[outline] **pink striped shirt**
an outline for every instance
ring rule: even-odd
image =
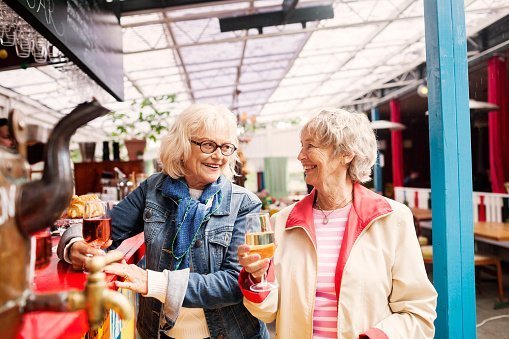
[[[313,213],[316,236],[316,240],[318,264],[318,270],[315,306],[313,316],[313,338],[337,338],[337,311],[338,301],[336,297],[335,286],[335,272],[348,215],[352,204],[349,204],[343,208],[333,212],[329,211],[324,211],[327,216],[328,223],[323,225],[324,215],[319,209],[313,209]]]

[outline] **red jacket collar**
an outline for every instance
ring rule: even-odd
[[[349,218],[354,214],[361,229],[365,227],[375,218],[381,215],[386,214],[392,211],[392,208],[385,198],[370,190],[358,183],[354,183],[353,194],[353,206]],[[286,223],[286,228],[291,228],[297,226],[304,227],[311,236],[315,242],[314,233],[313,214],[312,210],[316,193],[316,188],[311,193],[304,197],[301,201],[297,202],[290,213]]]
[[[340,293],[343,270],[348,259],[352,248],[356,240],[368,224],[373,220],[378,217],[392,212],[392,208],[386,199],[355,182],[353,190],[353,208],[351,208],[342,242],[335,273],[335,288],[337,296],[339,299]],[[316,239],[312,208],[316,193],[316,190],[314,190],[294,206],[287,219],[286,228],[300,227],[304,228],[309,235],[316,249]]]

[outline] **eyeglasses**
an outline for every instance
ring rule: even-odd
[[[233,154],[237,149],[237,148],[234,144],[228,143],[224,143],[226,144],[219,145],[213,141],[209,140],[199,142],[192,140],[189,141],[199,146],[201,151],[206,154],[211,154],[213,153],[219,148],[224,156],[229,156]]]

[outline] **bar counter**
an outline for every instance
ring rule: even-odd
[[[85,311],[78,311],[76,312],[61,313],[55,312],[31,312],[23,316],[23,323],[17,339],[81,338],[88,332],[89,328]],[[36,272],[34,280],[33,291],[40,293],[60,292],[73,289],[82,290],[84,289],[87,277],[86,273],[73,270],[70,265],[58,259],[56,253],[52,253],[52,257],[48,266]],[[145,253],[144,237],[143,232],[133,237],[126,240],[117,248],[125,254],[124,257],[129,264],[136,264],[142,259]],[[116,276],[109,274],[106,278],[107,284],[116,280]],[[57,246],[60,237],[52,237],[52,243],[53,247]]]

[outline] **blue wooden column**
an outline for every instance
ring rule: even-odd
[[[424,0],[427,67],[430,141],[432,202],[433,218],[433,280],[438,293],[438,317],[436,323],[436,338],[476,338],[476,325],[473,235],[471,149],[470,144],[470,120],[468,98],[468,69],[466,49],[465,15],[463,0]]]
[[[374,173],[374,188],[377,193],[383,194],[383,183],[382,170],[380,162],[380,150],[377,150],[377,155],[376,160],[373,171]],[[371,120],[374,121],[379,120],[379,111],[378,107],[372,107],[371,112]]]

